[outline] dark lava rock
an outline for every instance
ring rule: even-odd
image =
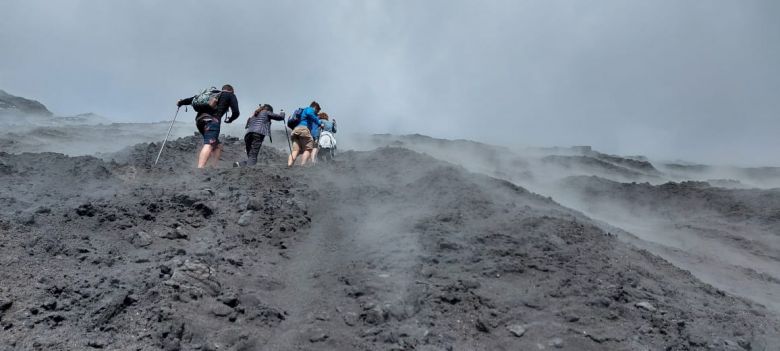
[[[13,301],[0,298],[0,313],[2,313],[8,310],[13,305]]]
[[[169,239],[173,240],[182,239],[188,239],[188,234],[182,227],[178,226],[175,228],[168,228],[160,229],[156,230],[157,235],[161,238]]]
[[[129,292],[124,290],[119,290],[107,295],[98,305],[97,309],[94,310],[93,314],[92,329],[99,328],[107,323],[128,306],[132,304],[132,300],[128,300]]]
[[[245,226],[249,225],[252,218],[253,212],[252,210],[246,210],[240,217],[237,223],[241,226]]]
[[[22,213],[19,217],[19,223],[23,225],[29,226],[35,224],[35,214],[31,212],[24,212],[26,213]]]
[[[211,308],[211,312],[216,316],[220,317],[224,317],[230,315],[233,311],[233,309],[228,306],[224,304],[214,304]]]
[[[351,312],[345,312],[342,316],[342,318],[345,324],[349,326],[355,326],[359,320],[359,316],[357,313]]]
[[[99,340],[92,340],[87,343],[87,346],[93,348],[97,349],[101,349],[105,348],[107,344],[105,341]]]
[[[258,199],[252,198],[247,203],[246,209],[248,210],[255,211],[262,211],[264,207],[262,201]]]
[[[549,340],[548,345],[557,348],[562,348],[564,345],[564,340],[558,337],[556,337],[554,338]]]
[[[95,216],[97,210],[92,204],[88,203],[80,206],[76,209],[76,213],[80,216],[84,216],[91,217]]]
[[[376,325],[382,323],[386,321],[389,314],[379,306],[372,306],[364,311],[359,317],[367,324],[372,325]]]
[[[189,290],[197,294],[201,295],[205,293],[211,296],[218,296],[221,291],[221,285],[216,278],[216,271],[210,266],[202,262],[191,260],[187,260],[175,269],[170,279],[165,282],[168,285],[185,290]]]
[[[481,319],[477,319],[475,322],[475,326],[478,331],[485,333],[490,333],[490,329],[485,322]]]
[[[517,324],[515,324],[507,327],[507,331],[508,329],[512,334],[513,335],[517,337],[521,337],[525,334],[526,330],[526,328],[521,325]]]
[[[130,242],[136,247],[146,247],[152,244],[152,236],[147,233],[143,231],[139,231],[134,233],[130,236]]]
[[[201,213],[202,216],[207,219],[211,217],[211,216],[214,212],[213,207],[208,204],[204,202],[198,202],[193,205],[194,209]]]
[[[229,294],[229,295],[222,296],[218,298],[218,301],[222,302],[223,304],[232,308],[234,308],[238,306],[240,301],[237,296],[233,294]]]
[[[329,336],[326,332],[319,328],[315,328],[308,331],[308,340],[312,343],[322,342],[328,339]]]

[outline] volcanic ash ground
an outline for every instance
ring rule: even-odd
[[[592,219],[507,181],[485,176],[404,148],[394,147],[341,154],[338,162],[305,169],[284,167],[285,154],[264,147],[261,165],[253,169],[224,167],[205,171],[192,169],[199,141],[192,137],[169,142],[160,165],[151,168],[159,144],[140,144],[105,159],[49,153],[0,154],[0,224],[2,259],[0,266],[0,350],[547,350],[778,350],[780,330],[777,315],[758,304],[705,283],[655,255],[620,240]],[[228,138],[224,160],[239,160],[243,141]]]

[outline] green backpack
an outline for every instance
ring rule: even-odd
[[[214,87],[209,88],[204,90],[193,98],[192,102],[192,106],[195,111],[203,113],[209,113],[213,112],[217,105],[221,92]]]

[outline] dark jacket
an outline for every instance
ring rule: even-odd
[[[208,115],[219,118],[226,114],[229,108],[232,112],[230,117],[225,120],[226,123],[230,123],[239,117],[240,113],[237,98],[234,93],[227,91],[221,91],[216,107],[213,111],[205,113],[198,113],[196,116],[196,120],[205,115]],[[182,99],[178,105],[191,105],[193,100],[196,96]]]
[[[247,120],[246,129],[246,133],[258,133],[264,135],[269,135],[270,133],[271,120],[275,120],[280,121],[284,120],[285,115],[284,112],[278,114],[265,110],[256,115],[251,117]]]

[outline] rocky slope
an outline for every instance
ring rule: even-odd
[[[304,169],[283,167],[284,154],[264,147],[262,167],[233,170],[226,162],[240,158],[241,141],[227,138],[224,168],[202,171],[192,169],[198,139],[191,137],[171,142],[158,168],[149,167],[158,150],[156,144],[141,144],[114,156],[112,160],[51,154],[0,154],[0,197],[5,205],[0,210],[3,255],[0,267],[0,350],[39,350],[105,349],[128,350],[376,350],[551,349],[578,350],[771,350],[779,341],[780,325],[776,316],[763,307],[705,284],[656,256],[623,243],[588,218],[508,182],[470,172],[460,167],[400,147],[342,154],[338,163]]]
[[[596,177],[572,177],[561,182],[558,196],[566,205],[580,209],[589,215],[625,229],[641,238],[644,242],[635,242],[639,247],[649,243],[660,247],[647,247],[682,267],[690,270],[703,279],[729,292],[761,302],[780,313],[780,206],[780,189],[731,189],[715,187],[705,182],[671,182],[659,185],[644,183],[619,183]]]

